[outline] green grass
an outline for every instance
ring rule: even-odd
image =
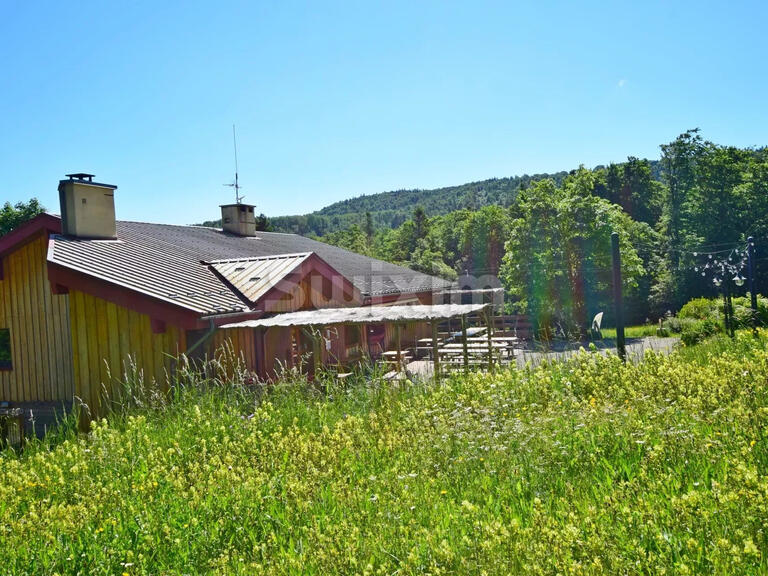
[[[650,336],[657,336],[657,325],[651,324],[644,325],[626,326],[625,329],[625,338],[642,338]],[[610,339],[616,339],[616,328],[603,328],[601,331],[603,338]]]
[[[33,446],[19,458],[8,452],[0,458],[0,565],[6,574],[356,574],[613,574],[768,574],[768,353],[765,342],[742,334],[734,341],[719,339],[665,356],[648,355],[642,363],[623,365],[616,357],[584,354],[571,361],[530,370],[456,377],[439,386],[356,385],[346,390],[330,385],[322,394],[290,379],[262,396],[235,385],[212,386],[192,382],[170,402],[128,411],[96,424],[88,437],[73,435]]]

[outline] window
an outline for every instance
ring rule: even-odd
[[[10,335],[10,329],[0,329],[0,370],[12,370],[11,344]]]
[[[345,338],[346,346],[349,347],[355,346],[360,344],[360,329],[359,325],[345,325]]]

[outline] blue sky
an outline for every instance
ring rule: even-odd
[[[218,204],[232,200],[232,190],[222,185],[233,178],[232,123],[237,124],[241,183],[247,200],[269,215],[306,213],[340,199],[400,188],[432,188],[488,178],[592,166],[635,156],[657,158],[660,146],[688,128],[700,127],[705,138],[724,144],[755,146],[768,144],[766,4],[761,2],[370,2],[123,2],[31,2],[4,0],[0,29],[0,110],[0,169],[5,181],[0,201],[38,197],[51,211],[58,211],[57,182],[65,173],[85,171],[117,186],[118,218],[185,224],[218,217]]]

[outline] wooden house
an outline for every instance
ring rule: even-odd
[[[118,221],[115,217],[115,186],[94,182],[91,174],[74,174],[59,183],[61,216],[42,214],[0,238],[0,400],[38,409],[71,404],[74,397],[87,404],[92,415],[101,414],[104,394],[121,379],[129,364],[148,381],[164,386],[177,354],[202,355],[228,338],[251,370],[264,379],[273,374],[278,363],[294,363],[297,351],[313,350],[299,330],[292,328],[216,330],[219,326],[301,310],[398,304],[430,304],[447,285],[443,280],[292,234],[256,231],[253,206],[238,204],[221,206],[223,229]],[[393,328],[386,324],[328,330],[322,351],[323,361],[340,362],[389,347],[394,337]],[[405,339],[423,334],[418,325],[405,326]]]

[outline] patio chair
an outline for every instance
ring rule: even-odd
[[[592,322],[591,331],[591,336],[593,340],[602,340],[601,325],[602,320],[603,316],[603,312],[598,312],[594,317]]]

